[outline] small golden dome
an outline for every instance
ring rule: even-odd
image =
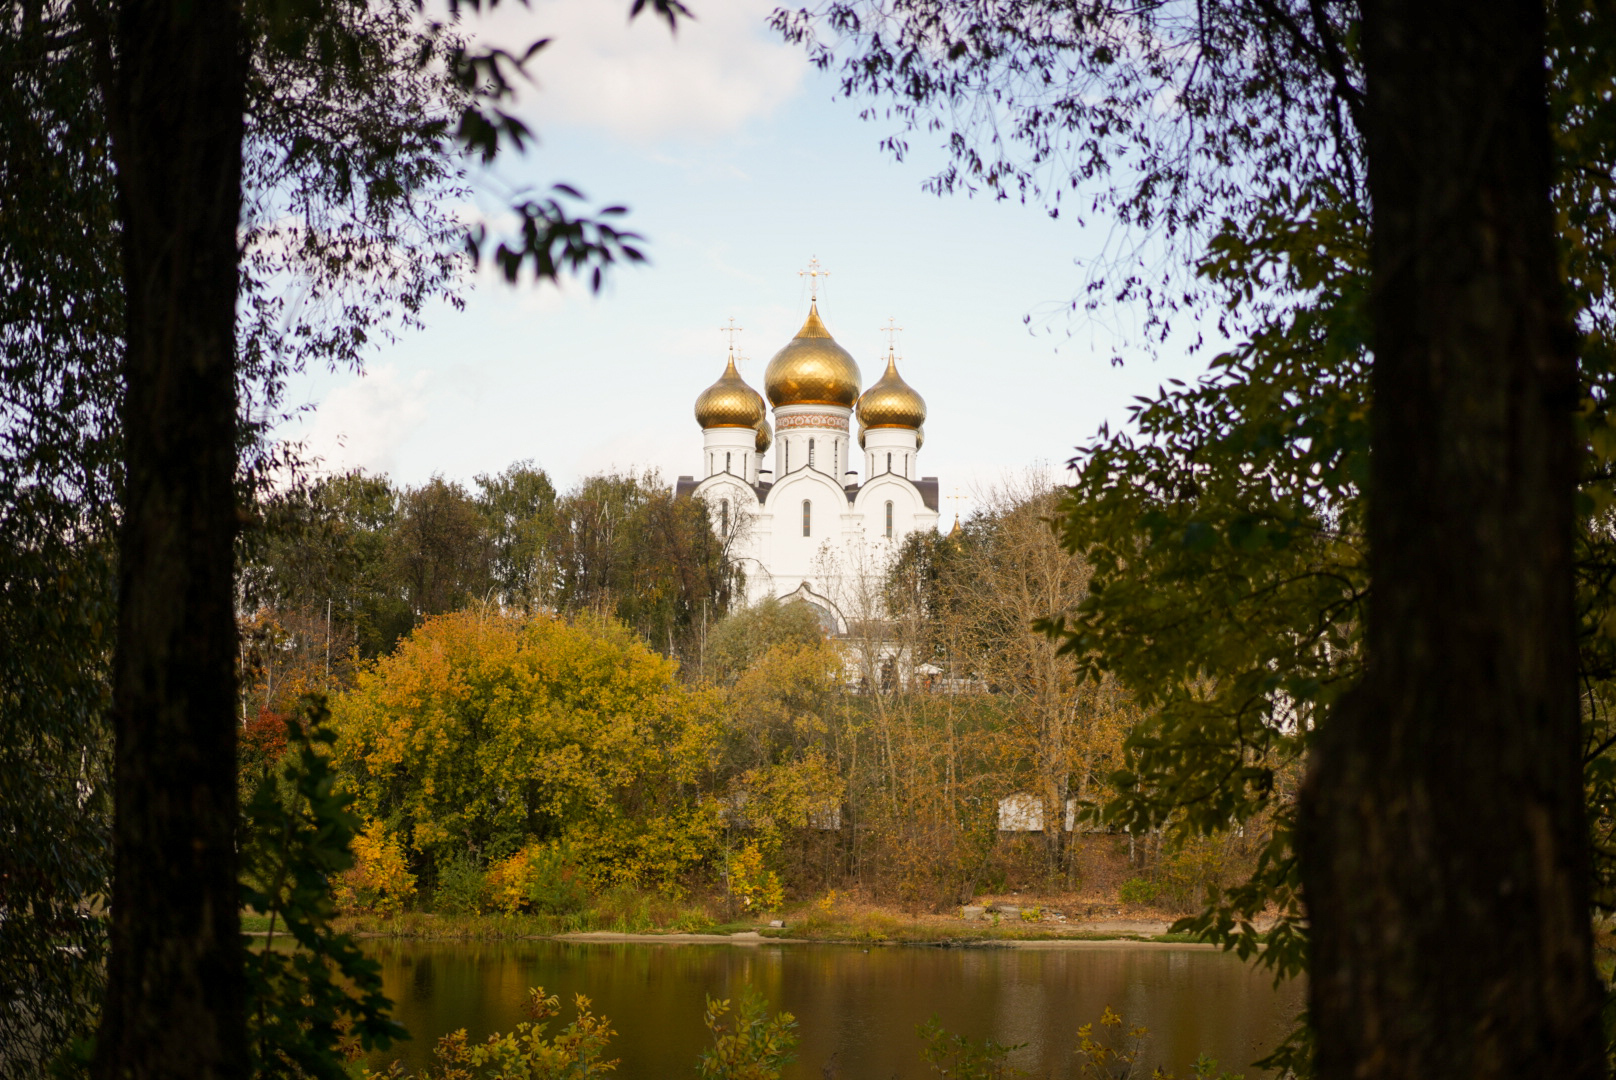
[[[882,378],[861,396],[858,405],[858,417],[863,426],[878,428],[885,427],[918,428],[924,423],[927,413],[923,398],[906,383],[897,372],[895,356],[890,353],[888,363]]]
[[[858,400],[861,384],[861,374],[852,356],[835,342],[819,318],[815,303],[799,333],[771,359],[765,374],[765,390],[774,407],[805,404],[835,405],[852,408]]]
[[[766,452],[772,444],[772,431],[766,419],[760,419],[756,426],[756,439],[755,443],[756,451],[760,453]]]
[[[695,404],[695,416],[701,428],[733,427],[752,428],[764,420],[765,407],[761,396],[742,379],[735,366],[732,353],[723,375],[700,395]]]

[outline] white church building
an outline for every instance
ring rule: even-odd
[[[846,634],[849,620],[879,617],[869,603],[892,556],[912,532],[935,530],[939,519],[937,477],[921,477],[918,457],[924,441],[925,402],[901,377],[890,346],[883,376],[865,391],[858,364],[824,327],[814,299],[800,332],[771,358],[764,375],[764,396],[745,382],[735,367],[733,345],[725,372],[695,400],[695,417],[703,432],[702,479],[681,475],[676,491],[705,499],[713,522],[747,575],[747,603],[772,596],[810,602],[829,631]]]

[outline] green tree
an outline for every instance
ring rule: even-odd
[[[555,605],[562,611],[613,614],[640,633],[655,648],[681,660],[693,674],[699,669],[701,635],[705,621],[715,621],[725,613],[740,583],[738,573],[711,526],[703,501],[677,498],[655,473],[642,476],[610,475],[587,478],[558,501],[553,555],[556,575]]]
[[[462,608],[470,601],[487,598],[493,584],[490,565],[492,553],[487,523],[463,486],[435,477],[422,486],[406,490],[400,495],[398,520],[389,537],[389,556],[393,578],[416,620]]]
[[[824,640],[825,632],[812,608],[805,604],[785,603],[774,597],[767,597],[755,605],[732,611],[713,626],[706,639],[703,656],[704,671],[711,680],[721,686],[733,685],[742,674],[752,668],[771,650],[781,645],[811,646]]]
[[[532,610],[550,600],[554,587],[552,548],[556,527],[556,492],[547,474],[529,462],[517,462],[498,475],[478,475],[476,503],[487,524],[492,546],[492,575],[504,605],[519,610]]]
[[[1083,476],[1069,509],[1069,542],[1096,557],[1097,583],[1068,640],[1078,654],[1117,668],[1160,713],[1134,740],[1141,763],[1118,815],[1148,822],[1179,811],[1192,831],[1279,806],[1278,828],[1258,879],[1203,924],[1242,948],[1255,944],[1248,917],[1270,899],[1299,915],[1289,827],[1298,756],[1339,719],[1331,708],[1377,657],[1404,687],[1397,705],[1345,711],[1349,731],[1380,731],[1334,759],[1378,794],[1316,805],[1418,813],[1396,835],[1452,835],[1454,862],[1357,857],[1352,885],[1314,882],[1338,949],[1310,983],[1340,1025],[1327,1065],[1347,1072],[1359,1052],[1426,1074],[1495,1069],[1589,1069],[1591,981],[1579,902],[1578,782],[1564,773],[1576,740],[1566,721],[1565,621],[1532,624],[1571,573],[1551,530],[1571,528],[1569,500],[1529,538],[1500,542],[1568,489],[1564,463],[1574,392],[1563,378],[1556,413],[1527,415],[1540,396],[1521,387],[1566,365],[1550,346],[1530,377],[1509,365],[1534,352],[1528,328],[1553,324],[1555,271],[1542,262],[1553,233],[1540,220],[1553,188],[1566,276],[1578,314],[1588,442],[1587,505],[1604,506],[1609,190],[1611,120],[1607,13],[1582,3],[1549,4],[1546,43],[1541,6],[1496,7],[1482,26],[1455,9],[1379,7],[1392,62],[1382,83],[1364,65],[1373,31],[1354,3],[1055,8],[1035,1],[968,5],[918,0],[895,5],[835,4],[778,19],[799,38],[823,27],[843,40],[814,42],[824,63],[843,57],[846,88],[890,95],[910,132],[933,121],[948,133],[952,164],[934,181],[1059,202],[1062,187],[1150,239],[1133,257],[1098,264],[1086,302],[1138,297],[1150,304],[1152,329],[1209,303],[1235,346],[1199,385],[1167,388],[1139,411],[1137,433],[1103,431],[1082,456]],[[1455,261],[1443,271],[1499,298],[1487,315],[1523,329],[1508,362],[1474,333],[1448,335],[1444,365],[1467,376],[1436,381],[1405,328],[1462,324],[1466,307],[1421,270],[1475,242],[1461,233],[1513,199],[1522,200],[1509,228],[1491,232],[1507,262]],[[1495,895],[1485,882],[1531,874],[1502,864],[1532,844],[1466,846],[1481,835],[1513,835],[1539,798],[1561,884],[1528,892],[1559,915],[1509,915],[1507,902],[1469,908],[1468,946],[1432,917],[1453,896]],[[1449,148],[1469,137],[1465,191],[1503,199],[1440,219],[1452,242],[1434,245],[1425,196],[1459,183],[1413,133],[1440,124]],[[1603,621],[1609,528],[1601,510],[1581,535],[1584,627]],[[1537,683],[1483,703],[1467,696],[1492,679],[1452,677],[1490,655],[1496,672],[1534,672]],[[1345,908],[1370,895],[1395,896],[1400,946],[1371,939],[1387,920],[1342,922]],[[1508,712],[1486,762],[1471,770],[1476,744],[1440,733]],[[1411,373],[1393,392],[1408,444],[1367,403],[1388,369]],[[1469,91],[1378,94],[1430,65]],[[1530,433],[1506,466],[1497,431],[1466,429],[1449,407]],[[1509,548],[1518,564],[1490,600],[1431,591],[1503,580],[1485,568]],[[1354,851],[1381,826],[1333,826],[1312,859]],[[1333,979],[1349,949],[1362,979],[1390,978],[1409,993],[1372,1004],[1367,982]],[[1516,987],[1509,1016],[1490,1015],[1471,991],[1498,978]],[[1288,969],[1303,957],[1291,925],[1275,936],[1272,958]],[[1425,748],[1381,773],[1364,749],[1395,755],[1405,737]],[[1524,960],[1545,952],[1568,957],[1563,979]],[[1463,646],[1461,626],[1495,628],[1487,649]],[[1502,481],[1541,466],[1532,495]],[[1497,833],[1456,824],[1474,812],[1497,822]],[[1478,1050],[1474,1023],[1509,1035]],[[1426,626],[1435,613],[1467,613],[1439,633]],[[1397,1012],[1371,1038],[1362,1024],[1389,1007]],[[1502,284],[1526,264],[1537,265],[1531,286]],[[1605,650],[1585,633],[1583,670]],[[1405,552],[1431,552],[1382,575]],[[1407,214],[1388,236],[1382,213]],[[1608,743],[1584,741],[1594,762]],[[1546,66],[1548,94],[1530,82]],[[1464,961],[1432,963],[1456,948]]]
[[[40,205],[61,208],[54,225],[7,249],[7,275],[27,297],[9,310],[8,339],[33,339],[35,358],[6,368],[17,414],[36,430],[78,427],[21,452],[19,464],[40,447],[54,455],[43,478],[71,502],[68,488],[119,484],[116,639],[112,655],[117,890],[98,1069],[106,1075],[238,1075],[245,1065],[233,889],[235,644],[231,553],[238,521],[237,482],[267,463],[254,437],[272,415],[285,371],[310,358],[349,359],[386,324],[385,309],[406,311],[443,283],[456,255],[432,245],[462,236],[432,196],[433,179],[455,174],[454,138],[487,157],[527,134],[501,107],[513,58],[464,46],[410,5],[195,6],[133,0],[117,4],[24,5],[3,30],[19,107],[6,149],[7,190],[34,196],[21,212],[36,222]],[[641,257],[605,210],[599,220],[570,216],[557,195],[520,202],[521,233],[492,252],[512,279],[529,264],[540,279]],[[60,520],[68,546],[86,545],[107,521],[91,503]],[[82,638],[57,655],[76,680],[100,663]],[[261,304],[268,292],[299,285],[311,306]],[[393,89],[454,90],[426,109]],[[53,889],[48,862],[10,880]],[[669,22],[684,10],[673,0],[652,0]],[[94,831],[97,800],[86,799],[80,823]],[[102,588],[94,571],[77,577],[85,589]],[[468,238],[475,253],[492,244],[481,233]],[[144,993],[147,976],[170,992]],[[95,449],[112,432],[112,455]],[[53,294],[73,301],[42,308]],[[37,425],[59,404],[60,419]]]

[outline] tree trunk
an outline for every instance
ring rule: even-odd
[[[1572,574],[1575,374],[1574,343],[1554,247],[1542,4],[1528,0],[1475,4],[1444,0],[1365,0],[1363,21],[1369,178],[1373,209],[1373,418],[1368,530],[1373,591],[1366,623],[1368,674],[1322,730],[1303,798],[1298,847],[1312,934],[1310,1004],[1320,1077],[1496,1078],[1604,1076],[1598,1018],[1601,996],[1591,960],[1588,843],[1582,807]]]
[[[102,1079],[243,1077],[247,1073],[243,968],[236,877],[235,669],[237,640],[233,606],[234,477],[236,465],[235,318],[245,67],[239,7],[227,1],[123,0],[113,30],[117,73],[105,82],[117,165],[126,298],[125,396],[121,416],[126,482],[119,545],[120,605],[114,666],[115,798],[112,948],[95,1071]]]

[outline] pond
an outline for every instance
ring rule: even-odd
[[[934,1075],[921,1059],[916,1027],[935,1014],[951,1032],[1023,1045],[1012,1061],[1039,1076],[1072,1077],[1077,1028],[1110,1007],[1151,1030],[1147,1058],[1182,1074],[1203,1050],[1227,1068],[1256,1076],[1249,1063],[1275,1046],[1302,1005],[1303,987],[1295,982],[1274,990],[1269,976],[1226,954],[1205,948],[1093,943],[1074,948],[952,948],[785,944],[643,944],[545,940],[514,944],[370,941],[368,951],[381,962],[385,989],[414,1038],[379,1060],[402,1058],[411,1068],[426,1063],[438,1036],[464,1026],[474,1040],[522,1021],[529,987],[542,986],[568,1004],[552,1033],[571,1018],[571,995],[584,992],[618,1032],[613,1051],[623,1080],[694,1076],[694,1061],[709,1040],[702,1021],[705,995],[734,998],[748,985],[799,1020],[798,1062],[785,1075],[796,1080],[836,1076],[840,1080],[906,1080]]]

